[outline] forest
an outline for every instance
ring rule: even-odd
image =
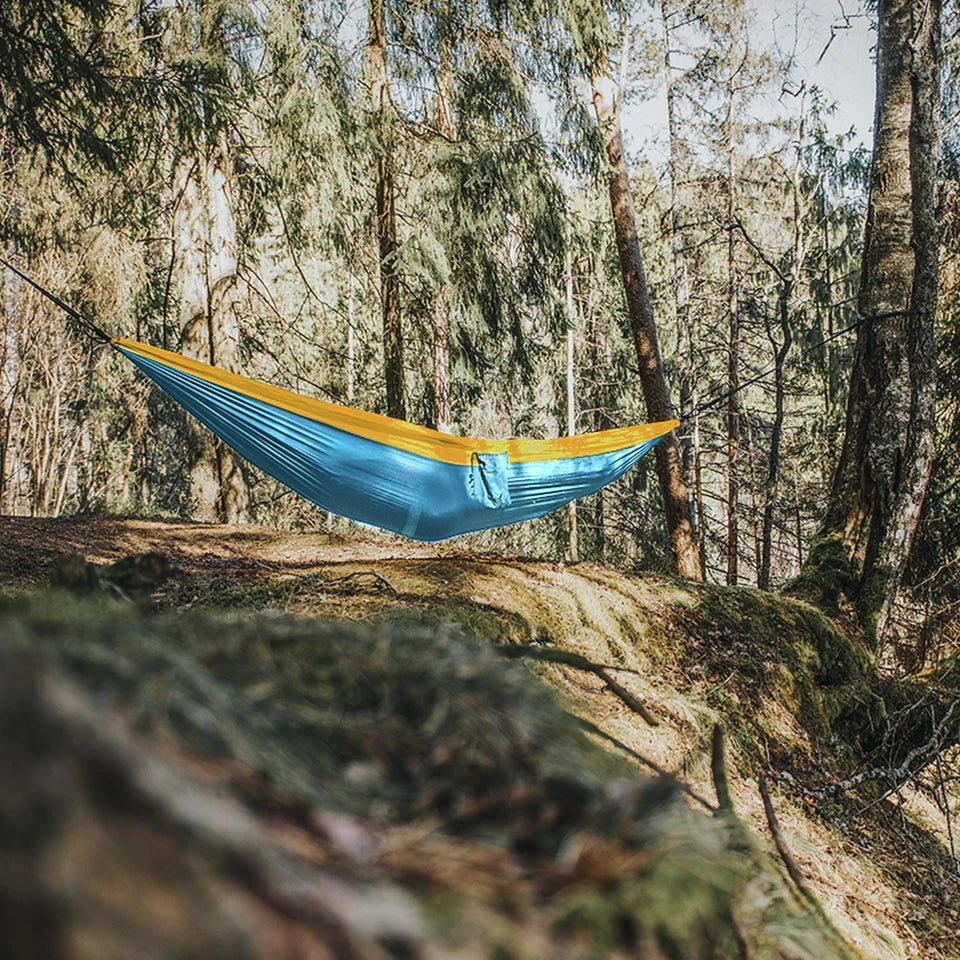
[[[2,30],[3,241],[6,258],[106,329],[303,392],[465,435],[547,437],[681,415],[677,440],[700,576],[714,582],[778,587],[799,573],[819,524],[842,446],[856,333],[837,335],[856,323],[870,152],[851,132],[830,132],[831,101],[807,78],[789,39],[804,15],[800,7],[784,12],[778,43],[750,6],[671,3],[594,10],[590,4],[84,3],[5,5]],[[327,519],[210,443],[159,396],[9,271],[5,272],[0,503],[4,513],[40,516],[105,511],[313,526]],[[672,570],[664,508],[651,458],[617,485],[565,514],[487,536],[482,546],[549,557],[563,555]],[[649,417],[612,220],[606,130],[593,104],[605,89],[628,144],[624,158],[654,337],[665,376],[662,416]],[[912,577],[920,585],[948,562],[949,466],[926,507],[927,562]],[[655,164],[628,126],[652,104],[666,105]],[[946,123],[938,193],[946,237],[950,228],[949,129]],[[950,436],[949,362],[942,356],[938,435]],[[823,47],[845,23],[839,8],[824,19]],[[937,321],[951,331],[949,288]],[[949,42],[942,53],[944,83],[951,72]]]
[[[823,742],[857,744],[834,770],[837,793],[869,782],[912,783],[945,817],[954,869],[960,729],[960,473],[960,326],[955,307],[960,289],[960,20],[951,0],[874,0],[861,5],[795,0],[612,0],[8,0],[0,6],[0,518],[108,522],[115,518],[252,527],[360,541],[376,532],[305,501],[222,443],[94,335],[129,338],[305,395],[465,437],[552,439],[677,418],[681,424],[615,483],[540,518],[467,535],[454,545],[472,555],[653,575],[687,589],[752,588],[815,607],[844,633],[820,633],[821,680],[831,689]],[[858,126],[843,125],[854,79],[867,81],[874,109]],[[841,57],[851,89],[820,86],[818,68]],[[868,34],[871,51],[851,63],[847,35]]]
[[[821,523],[842,452],[856,344],[872,335],[858,321],[892,298],[860,288],[871,151],[852,131],[836,132],[829,119],[837,104],[805,76],[812,58],[797,51],[802,8],[781,11],[777,33],[747,5],[669,3],[594,9],[588,4],[83,3],[8,5],[2,21],[3,244],[7,259],[106,329],[312,395],[465,435],[547,437],[680,416],[678,434],[614,487],[540,521],[479,538],[481,546],[547,557],[570,556],[679,572],[709,581],[777,588],[801,572]],[[220,447],[8,270],[4,282],[0,507],[7,514],[43,516],[102,511],[297,525],[335,524]],[[940,440],[919,534],[906,606],[934,622],[951,578],[951,256],[939,264],[939,404],[922,415]],[[952,213],[952,16],[948,8],[926,54],[941,83],[929,93],[930,226],[948,251]],[[628,127],[654,104],[666,110],[654,163]],[[640,289],[631,291],[619,244],[633,230]],[[657,481],[661,451],[685,490],[663,499]],[[838,9],[824,18],[823,57],[851,18]],[[685,517],[687,556],[670,555],[678,509]],[[938,240],[931,234],[929,270],[938,271]],[[642,370],[653,361],[657,397]]]

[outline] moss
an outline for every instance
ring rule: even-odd
[[[707,856],[701,838],[687,849],[671,830],[676,843],[646,869],[612,884],[586,884],[560,899],[556,907],[555,934],[564,941],[571,939],[589,942],[593,949],[587,955],[597,957],[626,954],[646,955],[653,944],[658,954],[676,960],[695,957],[733,958],[742,955],[739,946],[741,937],[730,906],[742,896],[751,863],[727,850],[721,857]]]
[[[815,538],[801,573],[784,587],[783,594],[807,601],[835,617],[841,616],[852,601],[856,611],[857,627],[871,649],[875,649],[879,616],[888,596],[891,577],[889,568],[876,565],[865,568],[851,561],[841,534],[837,532]]]
[[[856,599],[856,607],[861,627],[865,637],[875,650],[877,640],[879,616],[886,602],[892,578],[889,568],[876,565],[869,568],[860,584]]]
[[[160,730],[200,754],[241,762],[279,785],[335,809],[370,813],[373,806],[397,818],[420,806],[474,808],[485,813],[461,817],[464,829],[472,829],[486,818],[534,817],[534,807],[512,802],[512,789],[574,775],[582,805],[607,777],[627,774],[626,765],[588,742],[574,719],[560,708],[553,693],[522,666],[510,663],[451,624],[393,623],[370,627],[356,623],[241,616],[228,611],[202,610],[143,618],[127,605],[80,601],[64,594],[13,604],[0,617],[0,633],[15,637],[108,700],[129,704],[145,725]],[[557,816],[578,816],[575,803]],[[549,828],[541,838],[547,845],[556,841]]]
[[[487,954],[520,958],[542,955],[609,956],[621,951],[693,960],[740,956],[742,942],[757,944],[771,937],[769,918],[742,924],[748,880],[761,876],[778,903],[777,916],[791,915],[815,944],[825,943],[823,921],[797,904],[735,820],[707,816],[686,804],[670,779],[642,779],[622,760],[586,738],[578,722],[534,675],[448,623],[388,622],[372,625],[202,609],[144,617],[130,605],[45,594],[0,608],[0,653],[6,644],[42,667],[70,677],[95,697],[103,710],[118,707],[138,718],[138,726],[235,771],[239,766],[306,805],[360,814],[368,824],[399,825],[428,818],[430,835],[525,859],[522,891],[505,879],[498,903],[477,905],[468,883],[439,897],[443,884],[424,877],[413,889],[453,940],[471,917],[482,917]],[[541,915],[538,937],[524,941],[531,910]],[[598,848],[591,868],[570,852]],[[742,611],[729,596],[718,599],[729,618]],[[847,956],[844,952],[813,951],[811,955]],[[778,956],[758,949],[750,956]],[[568,955],[570,942],[583,947]]]
[[[808,556],[801,573],[784,587],[784,594],[808,601],[818,607],[834,614],[838,612],[842,597],[852,595],[856,574],[848,557],[840,533],[817,536],[810,545]]]
[[[788,710],[815,743],[826,743],[842,720],[858,707],[875,701],[869,687],[869,654],[818,609],[806,603],[757,590],[715,587],[702,589],[692,626],[714,676],[739,678],[734,694],[717,690],[713,700],[730,727],[744,726],[742,740],[747,746],[748,754],[755,753],[758,744],[769,738],[768,732],[754,727],[758,721],[755,711],[745,710],[736,700],[745,697],[764,697]]]
[[[485,643],[522,642],[528,641],[535,630],[530,623],[518,614],[469,600],[453,598],[426,602],[393,603],[387,608],[391,618],[398,622],[453,626]]]
[[[850,958],[854,955],[827,921],[810,926],[808,913],[791,891],[757,868],[764,860],[742,824],[732,816],[717,816],[705,822],[686,816],[666,801],[642,819],[638,848],[649,855],[638,868],[610,883],[588,883],[558,897],[554,907],[556,936],[564,942],[588,942],[593,949],[583,951],[583,957],[646,956],[677,960],[729,960],[746,957],[780,960],[819,957]]]
[[[865,730],[879,731],[884,728],[888,710],[883,698],[869,681],[865,680],[861,682],[842,685],[824,691],[824,702],[833,732],[838,739],[837,747],[842,755],[845,751],[839,746],[844,740],[850,741],[853,737],[860,741]],[[847,760],[852,758],[838,755],[838,760]]]
[[[229,587],[203,597],[204,606],[217,607],[234,610],[261,610],[271,607],[285,607],[300,593],[309,586],[305,578],[285,578],[268,581],[260,584]]]

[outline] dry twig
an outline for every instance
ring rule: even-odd
[[[806,879],[793,857],[787,846],[778,822],[771,800],[765,777],[761,775],[758,783],[767,821],[774,843],[787,871],[800,893],[809,901],[815,902],[815,898],[807,883]]]
[[[652,727],[660,724],[642,702],[609,674],[609,670],[622,670],[633,673],[637,671],[612,665],[597,664],[579,654],[554,648],[521,644],[499,644],[494,647],[501,655],[514,659],[525,658],[562,664],[594,674],[604,682],[607,688],[631,709],[638,714]]]

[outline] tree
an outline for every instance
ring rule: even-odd
[[[649,419],[653,422],[672,419],[673,411],[669,398],[640,248],[635,214],[624,153],[615,91],[604,61],[600,61],[592,78],[594,108],[602,131],[610,167],[609,188],[618,251],[631,324],[640,370],[640,377]],[[676,437],[672,432],[656,446],[655,454],[673,556],[679,575],[697,580],[702,579],[699,556],[691,520],[687,488],[683,475]]]
[[[682,133],[682,120],[680,112],[681,84],[674,61],[674,30],[687,22],[690,14],[682,0],[661,0],[660,8],[663,49],[663,63],[669,146],[668,162],[670,182],[670,232],[673,267],[673,286],[678,338],[678,362],[679,396],[681,417],[696,417],[696,385],[692,341],[691,278],[687,260],[681,202],[681,185],[689,171],[690,153]],[[691,521],[697,532],[699,557],[702,573],[705,556],[702,526],[702,498],[693,495],[699,486],[700,475],[698,441],[699,423],[695,418],[691,435],[680,436],[681,463],[690,501]]]
[[[172,252],[179,281],[179,326],[184,354],[227,369],[237,369],[241,333],[234,303],[238,278],[239,256],[234,158],[236,145],[231,142],[235,88],[245,67],[235,33],[246,29],[244,10],[224,3],[196,0],[167,21],[173,56],[194,73],[191,95],[179,115],[179,137],[173,144]],[[192,460],[189,470],[191,510],[198,519],[234,522],[248,518],[249,496],[243,461],[205,429],[188,418]]]
[[[2,300],[0,311],[3,321],[0,339],[0,429],[0,513],[14,514],[16,501],[16,481],[19,474],[18,446],[14,440],[14,413],[19,386],[20,368],[20,328],[18,304],[20,285],[16,276],[4,270],[3,282],[0,286],[0,296]]]
[[[611,77],[607,53],[610,42],[610,29],[602,9],[588,9],[577,2],[571,2],[567,8],[568,26],[578,48],[578,56],[589,71],[594,109],[608,164],[607,180],[615,234],[629,318],[639,365],[641,386],[649,419],[655,422],[673,418],[643,261],[620,122],[620,92]],[[684,479],[676,436],[672,432],[655,447],[658,478],[663,499],[671,550],[678,574],[697,580],[702,579],[699,555],[694,533],[686,483]]]
[[[859,329],[847,411],[845,436],[823,524],[807,561],[803,579],[814,583],[828,595],[841,589],[854,601],[865,634],[874,644],[884,639],[913,540],[933,460],[936,377],[934,323],[937,301],[939,244],[936,202],[939,94],[939,0],[880,0],[877,57],[877,95],[869,203],[858,304],[864,323]],[[831,572],[840,579],[830,584]]]
[[[405,419],[404,376],[404,348],[399,301],[398,248],[393,162],[394,144],[390,78],[387,50],[387,31],[384,0],[369,0],[369,25],[368,56],[371,110],[376,156],[376,225],[379,253],[384,353],[384,371],[388,415],[400,419]]]
[[[0,86],[0,128],[4,133],[4,153],[13,146],[35,154],[49,167],[69,168],[76,160],[93,161],[112,171],[120,171],[131,139],[112,111],[136,90],[123,44],[117,44],[117,20],[126,25],[107,0],[55,0],[41,4],[23,0],[7,0],[0,9],[0,61],[3,65],[3,82]]]

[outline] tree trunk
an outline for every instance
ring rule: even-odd
[[[353,405],[355,397],[356,338],[355,325],[355,288],[356,280],[354,275],[351,271],[349,282],[348,308],[347,321],[347,359],[346,398],[348,405]]]
[[[450,313],[453,299],[449,281],[440,285],[435,298],[433,316],[433,364],[435,427],[440,432],[451,433],[453,429],[450,366]],[[440,61],[437,83],[437,125],[441,135],[449,141],[455,140],[456,132],[452,111],[453,91],[452,41],[448,33],[444,33],[439,42]]]
[[[778,317],[781,333],[781,343],[777,347],[768,322],[767,331],[770,342],[775,352],[775,414],[771,433],[762,534],[762,548],[758,584],[761,589],[769,589],[771,580],[773,520],[779,496],[781,448],[785,417],[785,392],[784,365],[792,344],[791,307],[794,290],[806,256],[806,246],[803,227],[804,213],[802,178],[806,99],[805,92],[802,98],[797,132],[796,149],[791,179],[793,234],[789,260],[784,270],[779,271]]]
[[[784,362],[792,344],[792,333],[789,322],[789,306],[792,295],[792,283],[788,281],[781,284],[778,300],[778,312],[782,339],[775,353],[774,387],[775,391],[775,411],[771,434],[761,538],[762,542],[758,584],[759,589],[770,589],[771,581],[773,523],[779,490],[781,448],[785,415],[785,403]],[[774,342],[772,333],[768,332],[772,345]]]
[[[735,157],[733,133],[734,86],[732,76],[729,82],[726,125],[727,151],[727,260],[728,282],[728,395],[726,418],[727,440],[727,551],[726,584],[736,586],[738,581],[739,539],[738,516],[739,482],[738,464],[739,452],[739,296],[736,260],[735,225],[736,208],[735,191]]]
[[[750,518],[753,536],[753,567],[754,573],[758,580],[762,562],[762,530],[761,511],[759,503],[759,486],[757,472],[757,446],[753,432],[753,421],[749,409],[743,403],[743,422],[746,435],[747,461],[749,476],[750,508]]]
[[[17,490],[20,470],[19,459],[19,448],[13,428],[16,399],[19,386],[20,366],[20,328],[19,277],[11,271],[4,270],[2,292],[3,308],[3,326],[0,341],[0,513],[12,515],[16,513],[18,505]],[[7,259],[13,259],[14,251],[8,249],[6,253]]]
[[[678,375],[681,418],[691,416],[696,406],[696,397],[690,313],[690,284],[685,252],[681,212],[682,207],[679,186],[689,159],[681,134],[671,50],[671,38],[669,19],[673,11],[668,0],[661,3],[661,18],[664,46],[664,69],[668,130],[669,153],[671,248],[673,263],[673,281],[678,338]],[[695,499],[692,495],[695,473],[693,437],[689,431],[679,438],[682,471],[688,491],[691,520],[696,535],[702,519]]]
[[[937,301],[939,229],[935,204],[939,99],[939,0],[880,0],[877,63],[877,102],[869,203],[858,306],[867,321],[859,329],[847,414],[845,438],[824,522],[807,562],[808,579],[824,589],[824,568],[841,560],[847,564],[848,577],[840,586],[853,598],[866,636],[878,644],[891,628],[890,617],[910,551],[932,464],[936,383],[934,324]]]
[[[654,321],[641,255],[634,208],[624,154],[614,85],[603,66],[592,78],[594,108],[603,135],[610,167],[609,190],[617,245],[647,413],[651,422],[673,419],[673,413],[667,390]],[[676,438],[672,432],[656,445],[655,452],[658,476],[663,497],[671,548],[678,574],[696,580],[701,580],[699,556],[692,526],[686,484],[683,477]]]
[[[445,285],[436,294],[433,313],[433,386],[434,408],[434,426],[437,431],[444,433],[453,433],[453,425],[451,395],[449,326],[449,290]]]
[[[567,434],[572,437],[576,431],[576,395],[574,326],[575,316],[575,305],[573,285],[573,265],[570,247],[570,230],[567,226],[567,246],[565,258],[565,288],[567,315],[566,348],[566,396]],[[568,558],[571,563],[577,563],[579,559],[577,516],[577,504],[575,499],[568,504]]]
[[[594,248],[588,275],[589,287],[586,312],[586,332],[589,354],[588,362],[592,384],[589,401],[593,411],[593,430],[599,431],[609,427],[606,411],[608,407],[607,385],[612,363],[609,338],[603,335],[600,312],[597,308],[597,293],[603,266],[603,255],[599,245]],[[591,498],[593,506],[592,525],[594,533],[592,558],[603,563],[606,553],[606,544],[604,498],[606,488],[602,487]]]
[[[796,540],[796,546],[797,550],[795,572],[799,573],[802,569],[804,561],[803,552],[804,544],[800,489],[800,473],[795,459],[792,463],[794,486],[794,513]]]
[[[239,327],[234,305],[237,270],[237,226],[230,195],[227,147],[220,136],[206,147],[206,155],[197,160],[181,162],[177,173],[178,201],[174,214],[175,256],[178,262],[180,281],[180,327],[183,332],[181,348],[184,354],[230,371],[238,367]],[[195,518],[206,521],[241,522],[249,517],[249,493],[242,462],[228,446],[191,418],[186,419],[193,460],[189,468],[191,511]]]
[[[699,414],[695,412],[693,420],[692,438],[694,483],[694,498],[696,505],[696,514],[699,520],[698,525],[698,543],[700,560],[701,580],[706,580],[707,546],[706,524],[707,516],[704,504],[702,448],[701,437],[701,419]]]
[[[368,58],[370,77],[371,102],[377,154],[376,185],[376,220],[378,241],[383,331],[385,384],[388,416],[405,420],[404,379],[404,348],[399,305],[399,279],[397,271],[397,254],[398,250],[392,156],[390,76],[388,70],[384,0],[370,0]]]

